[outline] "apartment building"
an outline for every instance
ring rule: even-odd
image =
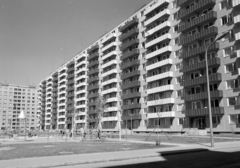
[[[40,114],[37,110],[38,103],[37,99],[37,97],[38,99],[36,86],[24,86],[12,84],[8,84],[0,83],[0,129],[3,131],[24,130],[25,128],[25,121],[18,119],[21,109],[25,112],[27,118],[26,119],[26,129],[29,130],[35,130],[39,129],[40,125],[40,119],[39,121]]]
[[[100,96],[104,101],[104,110],[100,123],[103,131],[112,132],[117,132],[121,129],[127,129],[136,132],[150,132],[155,130],[167,132],[184,132],[194,128],[209,131],[209,123],[206,74],[209,73],[213,131],[218,132],[240,132],[240,106],[238,102],[240,83],[239,77],[240,59],[240,46],[239,42],[240,34],[240,0],[155,0],[140,9],[126,20],[107,33],[48,76],[40,83],[39,92],[40,104],[39,108],[42,113],[41,129],[72,129],[73,123],[78,128],[88,126],[93,128],[99,125],[99,113],[97,102]],[[208,45],[208,72],[206,72],[205,52]],[[221,34],[228,32],[223,38],[216,40]]]

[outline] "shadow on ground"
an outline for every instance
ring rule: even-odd
[[[201,151],[195,152],[193,151],[189,153],[180,153],[172,155],[169,155],[169,153],[159,153],[159,157],[163,157],[162,161],[158,161],[143,163],[125,165],[117,166],[111,166],[111,168],[239,168],[240,166],[240,152],[231,152],[233,153],[227,152],[229,153],[223,152],[210,151],[202,150],[204,151],[199,152]]]

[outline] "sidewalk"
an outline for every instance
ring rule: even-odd
[[[94,163],[112,161],[116,161],[133,159],[142,158],[153,157],[157,157],[176,154],[193,152],[197,152],[211,150],[220,150],[225,148],[229,148],[240,147],[240,141],[234,141],[232,142],[228,142],[216,143],[214,148],[210,148],[210,144],[202,144],[187,145],[175,147],[167,148],[150,149],[144,150],[127,151],[111,152],[101,153],[85,154],[75,155],[55,156],[47,157],[29,158],[6,160],[0,161],[0,167],[3,168],[38,168],[58,166],[77,165],[90,163]],[[138,142],[136,141],[130,141],[133,142]]]

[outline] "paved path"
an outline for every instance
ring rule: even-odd
[[[220,150],[224,148],[229,148],[240,147],[240,141],[234,141],[232,142],[228,142],[216,143],[214,148],[210,148],[210,144],[196,144],[192,145],[174,144],[178,147],[165,148],[151,149],[141,150],[129,151],[107,152],[103,153],[83,154],[76,155],[54,156],[48,157],[28,158],[8,160],[4,160],[0,161],[0,168],[38,168],[68,165],[76,165],[80,164],[93,163],[110,161],[127,160],[137,158],[145,158],[161,156],[170,155],[179,153],[183,153],[196,152],[210,150]],[[21,143],[26,143],[22,138],[17,141],[5,141],[4,144]],[[34,143],[38,142],[39,143],[46,142],[46,138],[38,138],[38,139],[26,142]],[[127,140],[130,142],[136,142],[145,143],[145,142],[133,140],[135,141]],[[54,141],[54,137],[49,139],[50,142]],[[153,142],[147,142],[148,143],[155,143]],[[66,141],[63,138],[62,141]],[[161,144],[166,144],[165,142]]]

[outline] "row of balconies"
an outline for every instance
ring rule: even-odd
[[[202,10],[208,6],[209,5],[217,3],[215,1],[217,0],[200,0],[202,1],[198,1],[198,3],[195,3],[194,6],[193,6],[188,9],[184,9],[180,10],[178,17],[180,19],[185,18],[183,17],[187,17],[189,16],[195,12]]]
[[[187,22],[183,25],[180,26],[179,29],[180,32],[188,30],[191,28],[195,26],[202,25],[211,19],[216,19],[217,17],[217,13],[215,11],[211,11],[206,14],[201,16],[200,16],[189,22]]]

